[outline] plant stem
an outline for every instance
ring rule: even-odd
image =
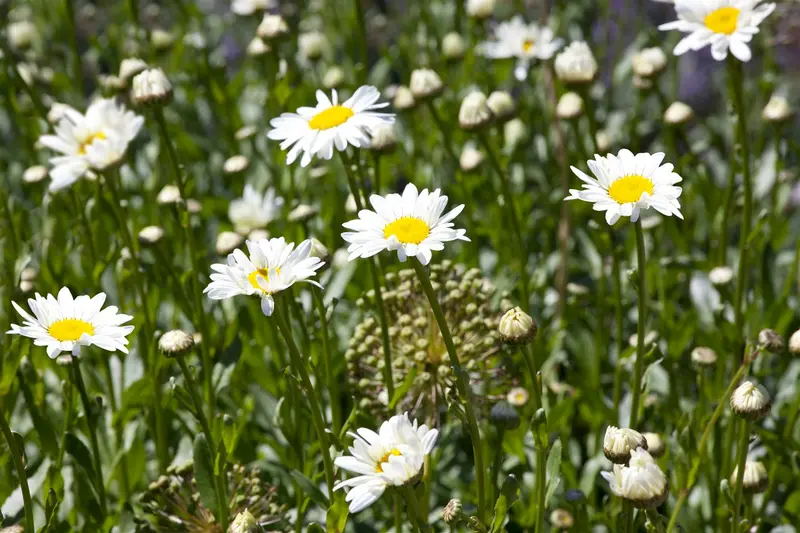
[[[539,443],[536,448],[536,491],[537,505],[535,529],[535,533],[544,533],[544,527],[545,506],[546,486],[546,446]]]
[[[85,97],[82,68],[76,29],[75,14],[75,4],[74,0],[66,0],[66,4],[68,23],[69,37],[72,47],[73,69],[73,75],[78,88],[81,100]]]
[[[527,271],[527,263],[528,253],[522,233],[518,212],[511,187],[509,178],[506,172],[502,168],[491,144],[485,133],[480,132],[478,136],[487,153],[493,169],[497,175],[501,183],[504,197],[508,203],[513,232],[516,242],[517,252],[520,256],[520,279],[522,292],[520,300],[523,304],[523,310],[528,312],[530,304],[529,279]]]
[[[361,4],[360,0],[354,0],[354,5],[359,31],[361,52],[363,64],[363,70],[362,81],[366,81],[369,69],[368,53],[369,49],[365,19],[364,14],[364,10]]]
[[[646,263],[646,255],[644,237],[640,218],[635,224],[637,254],[638,288],[638,312],[637,335],[637,350],[632,387],[632,402],[629,427],[635,429],[638,423],[642,376],[644,368],[645,348],[645,329],[647,317]]]
[[[72,363],[74,382],[78,390],[84,408],[92,451],[92,457],[96,477],[95,482],[102,512],[104,517],[108,515],[105,490],[97,436],[96,418],[87,393],[80,368],[80,362],[77,357],[73,356]]]
[[[528,344],[520,346],[520,349],[530,376],[533,396],[535,402],[534,407],[534,411],[544,407],[541,395],[541,392],[537,383],[537,374],[539,370],[539,366],[536,360],[535,355]]]
[[[36,532],[33,511],[33,503],[30,492],[23,457],[23,450],[18,449],[16,440],[14,437],[4,413],[0,408],[0,431],[7,442],[11,454],[15,465],[24,503],[25,525],[25,531]]]
[[[443,138],[445,150],[453,162],[456,168],[460,168],[460,164],[459,159],[454,150],[451,135],[446,125],[440,117],[432,100],[427,98],[426,104],[433,119],[441,133]]]
[[[120,505],[124,506],[128,499],[128,494],[130,485],[127,464],[127,460],[125,454],[118,451],[121,475],[120,488]],[[115,395],[113,375],[111,370],[110,361],[110,357],[105,357],[103,363],[104,368],[108,381],[108,395],[112,412],[112,416],[117,413],[118,408]],[[113,425],[117,447],[124,446],[124,439],[121,424],[117,423]]]
[[[312,291],[313,298],[320,318],[320,323],[323,347],[323,353],[328,392],[331,404],[332,422],[333,432],[338,435],[341,428],[341,407],[339,403],[339,389],[335,373],[332,351],[329,334],[326,310],[321,289],[314,288]]]
[[[742,377],[745,373],[748,366],[746,362],[739,369],[732,379],[729,385],[706,426],[698,447],[692,467],[688,474],[686,486],[680,491],[679,496],[670,518],[667,528],[667,533],[671,533],[677,523],[678,515],[690,492],[695,483],[698,471],[702,462],[702,458],[706,444],[716,423],[721,415],[727,400]]]
[[[657,533],[664,533],[665,531],[660,515],[656,509],[646,509],[646,515],[650,522],[655,528]]]
[[[276,319],[279,329],[287,344],[294,369],[300,376],[302,385],[306,392],[314,426],[319,441],[329,494],[332,499],[334,482],[333,465],[330,454],[328,438],[325,429],[325,424],[314,387],[310,379],[308,371],[298,349],[293,337],[290,325],[280,310],[272,315]]]
[[[738,529],[743,490],[743,481],[749,443],[750,431],[752,423],[748,420],[742,420],[741,432],[738,444],[737,453],[737,474],[736,483],[734,489],[734,500],[733,519],[731,527],[731,532],[736,533]]]
[[[212,453],[216,455],[217,451],[214,441],[213,435],[200,398],[197,392],[196,384],[187,365],[183,354],[177,354],[176,359],[186,382],[186,388],[194,405],[195,413]],[[223,527],[223,531],[227,531],[229,515],[229,511],[224,490],[224,483],[226,483],[226,479],[225,465],[223,464],[220,469],[221,471],[214,485],[217,503],[220,513],[220,521]]]
[[[182,202],[178,204],[179,224],[184,232],[184,239],[188,246],[190,264],[195,273],[201,272],[203,267],[198,260],[195,242],[192,234],[187,212],[185,208],[186,197],[186,186],[177,153],[170,137],[167,124],[162,109],[157,108],[154,114],[157,123],[172,166]],[[210,352],[211,339],[202,301],[202,290],[198,283],[198,277],[195,275],[190,277],[195,309],[195,318],[199,326],[204,341],[200,344],[200,348],[206,397],[209,411],[209,420],[213,420],[216,407],[216,401],[213,383],[213,363]]]
[[[438,325],[452,365],[456,379],[457,390],[464,404],[470,438],[472,443],[475,462],[476,480],[478,488],[478,517],[482,522],[485,517],[485,471],[480,431],[474,409],[470,398],[471,393],[466,372],[461,365],[451,333],[425,267],[417,259],[412,259],[411,262],[428,300]]]
[[[744,328],[744,310],[746,297],[747,283],[748,242],[750,235],[752,223],[752,182],[750,173],[749,150],[749,140],[747,136],[747,122],[742,71],[741,63],[731,56],[728,63],[735,108],[737,116],[737,143],[741,149],[741,165],[744,197],[740,241],[739,259],[736,289],[734,299],[735,325],[738,333],[743,339],[746,335]]]
[[[401,488],[402,492],[407,504],[409,512],[408,513],[411,517],[417,530],[421,532],[431,532],[432,530],[427,521],[426,517],[422,515],[420,506],[416,497],[414,489],[411,485],[406,485]]]

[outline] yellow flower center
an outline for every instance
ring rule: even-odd
[[[384,238],[388,239],[392,236],[396,236],[397,240],[404,244],[419,244],[430,234],[430,227],[420,218],[408,217],[402,217],[386,225],[384,229]]]
[[[643,193],[653,194],[654,188],[653,182],[649,179],[639,175],[627,175],[613,182],[609,188],[608,193],[611,198],[621,204],[636,202],[640,199]]]
[[[87,147],[92,145],[96,140],[104,140],[108,138],[105,133],[101,131],[90,135],[81,142],[78,149],[78,153],[85,156]]]
[[[61,342],[68,341],[75,341],[80,339],[83,334],[94,335],[94,326],[88,322],[78,319],[62,319],[51,324],[48,329],[49,335]]]
[[[740,9],[730,6],[726,6],[718,9],[705,16],[704,23],[707,28],[713,32],[729,35],[733,34],[737,27],[738,18],[740,13]]]
[[[256,289],[266,292],[259,284],[257,279],[258,275],[268,281],[269,279],[269,270],[266,268],[261,268],[254,271],[248,275],[248,280],[252,286]],[[277,274],[280,274],[280,268],[276,268],[275,270]]]
[[[529,52],[533,47],[535,43],[534,40],[530,39],[526,39],[523,43],[523,49],[525,52]]]
[[[309,121],[309,127],[316,130],[326,130],[340,125],[344,123],[350,118],[354,116],[354,112],[348,107],[337,105],[338,106],[333,106],[317,114]]]
[[[388,462],[390,456],[401,456],[402,454],[398,449],[394,448],[383,456],[381,458],[378,462],[375,469],[377,473],[383,473],[382,464]]]

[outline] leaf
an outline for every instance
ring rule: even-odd
[[[519,482],[513,474],[507,477],[504,482],[501,489],[500,494],[495,503],[493,516],[491,526],[490,533],[498,533],[502,531],[506,519],[510,508],[518,499],[519,487]]]
[[[344,530],[348,520],[349,512],[348,504],[344,500],[344,498],[335,498],[334,504],[328,508],[327,512],[326,521],[327,531],[330,533],[342,533]]]
[[[219,510],[217,505],[214,472],[214,463],[210,447],[204,434],[200,433],[195,437],[193,449],[193,455],[196,483],[203,505],[210,510],[215,516],[219,516]]]
[[[22,435],[16,432],[12,431],[12,435],[15,441],[16,447],[21,457],[23,465],[27,470],[27,456],[25,450],[25,446],[24,439]]]
[[[65,436],[65,450],[89,475],[93,480],[97,480],[90,451],[80,439],[71,433],[67,432]]]
[[[45,514],[46,522],[43,528],[38,533],[47,533],[54,524],[58,508],[60,504],[56,492],[52,488],[49,489],[45,507]]]
[[[326,508],[330,507],[330,502],[314,482],[302,473],[296,470],[291,470],[289,473],[304,493],[310,497],[313,501],[321,507]]]
[[[325,533],[325,529],[319,524],[315,523],[311,523],[306,529],[307,533]]]
[[[560,469],[562,458],[562,445],[559,437],[553,444],[547,459],[546,466],[547,479],[545,497],[545,508],[547,507],[557,488],[560,482]]]

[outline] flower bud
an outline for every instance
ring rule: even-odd
[[[763,386],[750,381],[743,381],[732,394],[730,400],[730,406],[734,413],[746,419],[753,420],[757,420],[767,415],[771,407],[771,402],[769,394]]]
[[[322,83],[325,88],[330,89],[339,87],[345,80],[345,76],[344,72],[340,67],[336,66],[331,66],[325,73],[323,77]]]
[[[195,343],[194,339],[192,335],[182,330],[172,330],[165,333],[159,338],[158,345],[160,351],[167,357],[173,357],[187,354],[194,347]]]
[[[519,118],[515,118],[506,123],[504,126],[503,132],[506,146],[511,148],[515,147],[524,141],[527,136],[527,128],[523,120]]]
[[[680,101],[676,101],[669,105],[669,107],[664,111],[663,119],[667,124],[674,125],[682,125],[691,121],[694,116],[694,111],[690,106]]]
[[[501,400],[492,407],[489,417],[492,423],[499,428],[506,430],[513,430],[519,427],[520,423],[520,416],[514,407],[509,403],[507,401]]]
[[[237,141],[242,141],[250,139],[257,133],[257,128],[254,126],[244,126],[235,132],[234,136]]]
[[[639,448],[648,449],[648,445],[647,441],[643,435],[636,431],[628,428],[618,428],[614,426],[609,426],[605,434],[603,447],[604,455],[611,461],[618,464],[626,464],[630,459],[632,450]]]
[[[30,21],[26,20],[9,23],[7,29],[7,34],[8,40],[12,47],[18,50],[24,50],[32,46],[35,42],[40,40],[40,36],[36,25]]]
[[[164,229],[158,226],[152,225],[144,228],[138,233],[138,238],[139,242],[143,245],[150,245],[155,244],[163,238],[164,234]]]
[[[556,114],[560,119],[569,120],[574,119],[582,115],[583,111],[583,100],[576,92],[566,92],[559,99],[556,106]]]
[[[228,533],[263,533],[263,528],[258,523],[255,517],[246,509],[237,515],[229,527]]]
[[[490,123],[493,117],[491,110],[488,105],[486,96],[481,91],[476,91],[467,95],[463,100],[460,108],[458,117],[460,126],[466,130],[476,130]]]
[[[498,328],[502,341],[507,344],[516,345],[524,345],[532,342],[535,338],[538,330],[538,326],[533,318],[522,310],[520,307],[515,307],[504,314],[500,321],[499,328]]]
[[[317,215],[319,211],[317,207],[306,204],[299,204],[287,214],[287,220],[292,223],[305,222],[311,219]]]
[[[554,64],[557,77],[562,81],[568,84],[580,85],[592,82],[598,70],[598,65],[587,43],[582,41],[577,41],[571,43],[561,52],[556,56]]]
[[[778,354],[784,351],[784,340],[777,332],[771,329],[763,329],[759,332],[758,339],[758,343],[759,347],[769,352]]]
[[[396,88],[393,100],[393,107],[397,110],[406,110],[414,108],[416,106],[416,102],[414,96],[409,88],[401,85]]]
[[[229,231],[224,231],[218,234],[216,242],[216,250],[219,255],[227,255],[242,244],[243,240],[242,236],[235,232]]]
[[[466,143],[459,157],[459,165],[464,172],[470,172],[479,167],[485,158],[484,154],[473,145],[475,144]]]
[[[37,165],[28,168],[24,171],[23,176],[23,182],[28,184],[37,183],[45,179],[48,175],[48,171],[47,167],[41,165]]]
[[[119,78],[126,83],[135,76],[144,71],[149,67],[143,59],[133,57],[135,58],[128,58],[121,60],[119,72]]]
[[[631,451],[630,465],[615,464],[612,472],[601,472],[602,476],[606,479],[612,492],[638,508],[656,508],[664,502],[668,495],[668,485],[666,477],[657,465],[652,457],[645,448],[638,448]]]
[[[450,61],[461,59],[463,57],[465,50],[464,40],[460,34],[456,32],[450,32],[443,37],[442,44],[442,53],[445,58]]]
[[[288,34],[289,30],[287,23],[281,15],[265,14],[256,31],[258,37],[268,41],[280,38]]]
[[[397,143],[397,136],[395,124],[383,124],[371,130],[371,141],[370,148],[374,151],[380,153],[391,153],[395,150]]]
[[[223,172],[228,175],[237,174],[247,169],[249,165],[249,160],[247,156],[241,155],[234,155],[226,160],[223,165]]]
[[[298,39],[298,46],[300,54],[306,58],[313,61],[319,59],[322,55],[324,51],[329,45],[327,38],[323,33],[316,31],[301,34]]]
[[[496,120],[503,123],[513,118],[516,113],[516,105],[512,96],[507,91],[493,91],[487,99],[487,104]]]
[[[442,513],[443,521],[447,524],[453,526],[458,525],[463,517],[463,506],[461,500],[457,499],[451,499],[445,507]]]
[[[265,43],[260,37],[256,36],[249,42],[247,47],[246,52],[249,57],[260,57],[270,52],[271,50],[270,46]]]
[[[712,367],[716,364],[717,356],[714,350],[708,347],[702,346],[694,348],[691,353],[691,359],[693,363],[701,367]]]
[[[150,39],[151,45],[158,51],[163,51],[171,47],[174,41],[174,36],[170,32],[157,28],[151,31]]]
[[[156,68],[143,71],[135,76],[132,83],[132,99],[138,105],[166,105],[171,101],[173,94],[173,89],[168,79],[160,68]]]
[[[495,0],[466,0],[466,11],[469,16],[476,19],[482,20],[490,17],[493,13],[495,5]],[[464,0],[455,0],[459,2]]]
[[[441,79],[435,71],[426,68],[416,69],[412,72],[410,80],[410,90],[415,100],[422,100],[435,97],[443,91],[443,84]]]
[[[714,286],[720,286],[727,285],[733,278],[734,272],[730,267],[726,266],[720,266],[712,268],[709,272],[709,279]]]
[[[800,355],[800,330],[796,330],[791,336],[788,343],[788,348],[790,353],[795,356]]]
[[[171,204],[176,204],[181,202],[180,192],[177,186],[173,185],[165,185],[158,194],[156,199],[158,204],[166,205]]]
[[[751,494],[764,492],[768,485],[768,477],[767,470],[761,461],[750,461],[746,461],[742,483],[742,488],[745,493]],[[734,469],[731,475],[730,480],[731,485],[735,487],[738,479],[738,464]]]
[[[666,68],[667,62],[667,58],[664,52],[658,47],[644,49],[635,54],[632,59],[632,68],[634,75],[643,78],[648,78],[656,76],[662,72]]]
[[[764,108],[762,112],[762,116],[765,121],[773,123],[780,123],[785,121],[791,117],[792,111],[786,98],[782,96],[773,94]]]
[[[653,458],[659,458],[664,454],[666,450],[666,446],[664,441],[658,433],[647,432],[642,434],[647,442],[647,449]]]

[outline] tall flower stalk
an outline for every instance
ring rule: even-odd
[[[635,224],[637,259],[638,289],[637,351],[631,392],[632,396],[630,423],[630,428],[636,428],[638,423],[642,380],[644,368],[645,350],[645,329],[647,318],[646,257],[645,244],[641,220],[638,220]]]
[[[23,456],[23,451],[17,445],[18,443],[11,430],[2,408],[0,408],[0,430],[8,446],[16,469],[22,495],[23,501],[25,520],[25,531],[36,531],[33,512],[33,504],[28,483]]]

